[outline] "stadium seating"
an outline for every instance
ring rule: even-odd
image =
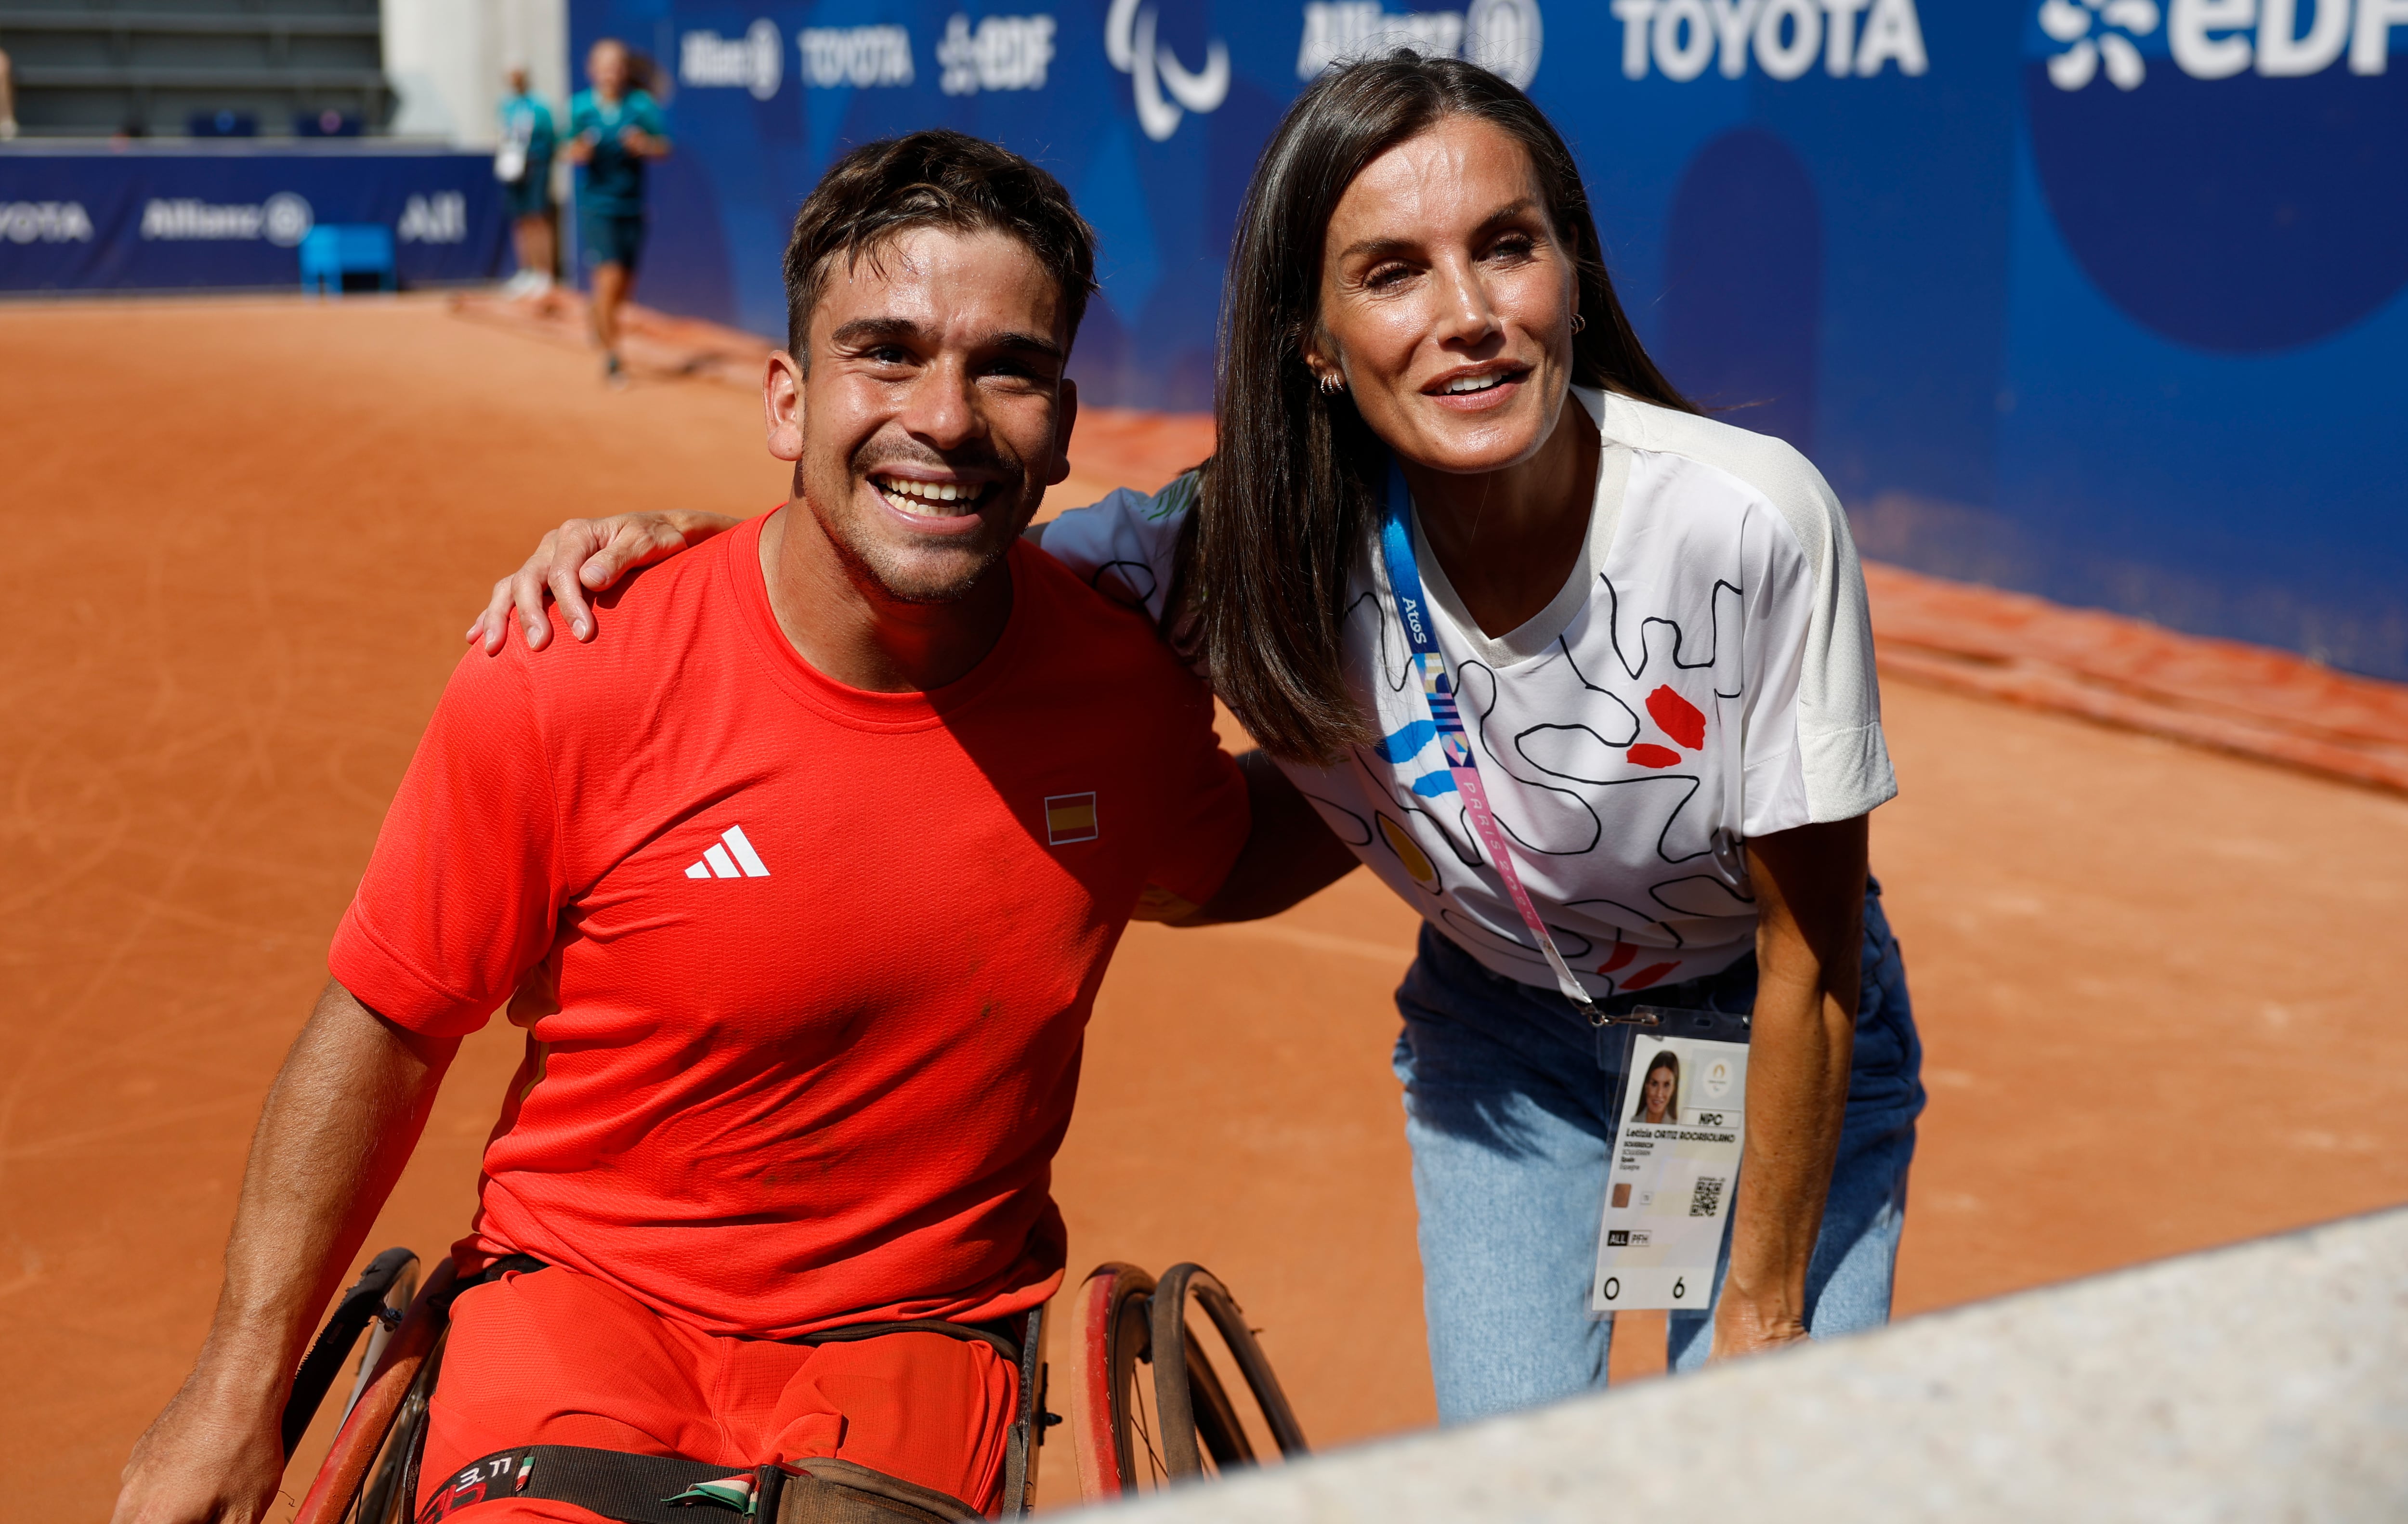
[[[18,120],[25,135],[181,135],[191,122],[246,117],[277,132],[299,117],[317,118],[329,109],[378,128],[390,118],[394,96],[382,71],[380,21],[377,0],[281,0],[273,9],[242,0],[136,0],[121,6],[88,0],[0,0],[0,44],[15,64]]]

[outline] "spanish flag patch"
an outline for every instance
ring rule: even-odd
[[[1099,833],[1096,792],[1088,792],[1047,797],[1043,802],[1049,845],[1056,846],[1096,839]]]

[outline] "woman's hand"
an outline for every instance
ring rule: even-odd
[[[1802,1317],[1802,1297],[1795,1305],[1781,1298],[1772,1303],[1734,1294],[1727,1283],[1715,1311],[1709,1360],[1718,1361],[1810,1340],[1809,1332]]]
[[[1806,1339],[1806,1277],[1834,1167],[1847,1098],[1860,975],[1863,904],[1867,870],[1867,821],[1861,818],[1778,833],[1748,843],[1751,877],[1758,907],[1758,989],[1753,1019],[1746,1107],[1747,1124],[1729,1265],[1715,1310],[1712,1358],[1725,1359]]]
[[[584,594],[607,590],[631,570],[670,558],[736,525],[737,519],[691,509],[622,514],[599,520],[572,519],[546,534],[519,572],[495,583],[488,605],[467,630],[466,640],[481,644],[488,656],[500,651],[514,606],[528,648],[540,649],[550,642],[552,628],[544,607],[547,594],[557,601],[576,640],[592,640],[595,631],[594,616]]]

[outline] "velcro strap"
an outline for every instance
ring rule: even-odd
[[[568,1503],[625,1524],[706,1524],[751,1516],[750,1506],[732,1506],[700,1488],[740,1478],[749,1503],[761,1479],[758,1471],[669,1457],[654,1457],[606,1449],[561,1446],[530,1446],[496,1452],[475,1461],[445,1480],[419,1512],[417,1524],[436,1524],[457,1511],[483,1503],[523,1498]],[[699,1494],[677,1503],[668,1501],[691,1493]]]
[[[801,1517],[829,1517],[964,1520],[981,1517],[963,1501],[850,1461],[814,1458],[746,1468],[590,1447],[538,1445],[494,1452],[448,1477],[419,1512],[416,1524],[436,1524],[460,1510],[487,1503],[526,1499],[564,1502],[624,1524],[733,1524],[744,1518],[777,1524],[783,1494],[796,1492],[786,1513]],[[827,1503],[847,1497],[862,1501],[835,1510],[810,1506],[800,1493],[828,1488]]]

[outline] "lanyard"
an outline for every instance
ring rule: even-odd
[[[1517,871],[1511,847],[1490,806],[1458,709],[1455,690],[1438,644],[1412,541],[1409,494],[1401,470],[1391,461],[1381,537],[1388,581],[1440,749],[1477,836],[1553,972],[1564,996],[1596,1026],[1611,1020],[1579,983],[1538,912]]]

